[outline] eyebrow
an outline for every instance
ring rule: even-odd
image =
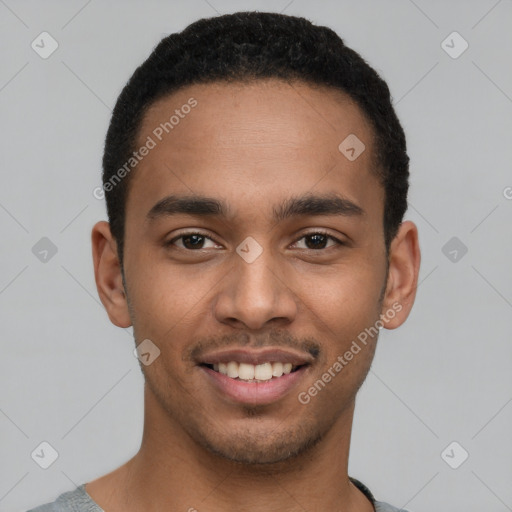
[[[273,218],[277,223],[292,217],[303,216],[329,216],[333,215],[342,216],[362,216],[366,213],[360,206],[348,199],[337,194],[317,195],[310,195],[298,196],[287,199],[277,207],[273,207]],[[151,220],[181,214],[205,217],[227,217],[230,210],[224,201],[209,197],[193,195],[189,196],[180,196],[170,195],[157,202],[148,212],[147,219]]]

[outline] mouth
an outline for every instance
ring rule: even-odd
[[[312,366],[314,359],[312,355],[275,348],[257,352],[244,349],[238,349],[215,353],[203,357],[197,364],[208,382],[221,398],[232,403],[257,405],[270,404],[282,399],[291,392],[308,373],[308,368]]]
[[[303,364],[295,365],[289,362],[285,363],[279,362],[266,362],[256,365],[248,363],[243,363],[235,361],[230,361],[226,363],[216,363],[212,364],[204,363],[201,365],[213,371],[226,376],[231,379],[241,381],[248,383],[262,383],[281,378],[283,375],[287,375],[295,372],[308,364]]]

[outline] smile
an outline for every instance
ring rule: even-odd
[[[242,363],[235,361],[231,361],[227,363],[217,363],[209,365],[205,365],[214,371],[227,376],[232,379],[236,379],[251,383],[258,382],[264,382],[281,377],[297,370],[301,365],[292,365],[292,363],[272,362],[267,362],[257,365],[246,363]]]
[[[225,349],[204,354],[196,360],[197,367],[201,370],[209,386],[221,399],[231,403],[257,405],[271,404],[282,399],[299,385],[299,381],[303,379],[314,362],[314,357],[309,353],[281,347],[268,347],[258,350],[249,348],[238,347]]]

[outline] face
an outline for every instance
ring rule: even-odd
[[[340,92],[299,83],[287,84],[274,79],[250,84],[211,84],[190,86],[153,104],[146,114],[139,135],[138,148],[152,139],[154,145],[132,173],[126,207],[124,255],[125,291],[112,303],[102,297],[113,323],[125,326],[132,323],[137,344],[148,338],[161,352],[151,364],[142,366],[152,406],[161,410],[160,419],[170,430],[186,432],[198,445],[224,458],[249,463],[278,462],[306,451],[350,414],[357,391],[368,372],[376,344],[375,326],[363,344],[360,337],[393,307],[395,314],[387,326],[393,328],[404,320],[412,304],[408,296],[400,306],[391,306],[401,298],[396,288],[405,280],[392,259],[389,279],[383,229],[384,192],[373,172],[373,131],[357,106]],[[352,133],[366,146],[357,158],[338,147]],[[177,109],[179,113],[171,128],[162,126]],[[418,265],[409,264],[411,286]],[[352,358],[343,356],[352,349]]]

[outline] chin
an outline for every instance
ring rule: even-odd
[[[257,466],[262,465],[282,464],[295,459],[311,450],[323,437],[323,433],[303,426],[299,426],[281,433],[265,432],[254,433],[249,429],[232,433],[227,436],[214,436],[215,432],[204,433],[198,441],[207,450],[211,453],[229,461],[245,465]]]

